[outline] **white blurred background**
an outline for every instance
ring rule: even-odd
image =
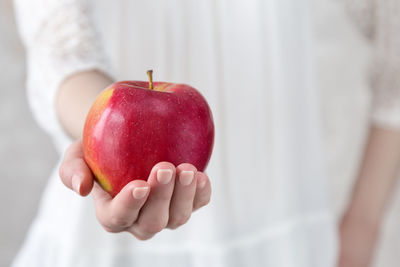
[[[33,120],[25,95],[24,86],[25,73],[24,50],[18,39],[12,9],[12,0],[0,0],[0,90],[1,94],[0,101],[0,169],[1,188],[0,201],[0,266],[8,266],[22,242],[30,223],[36,212],[41,193],[51,169],[58,157],[50,141]]]
[[[8,266],[21,244],[31,221],[37,210],[39,199],[49,174],[58,157],[48,137],[34,122],[25,97],[24,84],[25,80],[24,51],[18,39],[12,8],[12,0],[0,0],[0,86],[1,90],[0,105],[0,177],[1,181],[0,208],[0,266]],[[327,169],[332,190],[332,204],[339,217],[348,196],[357,168],[367,128],[369,93],[367,81],[368,62],[371,50],[368,43],[352,24],[340,2],[331,0],[314,0],[316,50],[318,63],[318,81],[321,91],[327,161]],[[395,197],[387,217],[375,261],[374,267],[398,267],[397,254],[400,250],[400,227],[398,223],[400,216],[400,193],[396,190]]]

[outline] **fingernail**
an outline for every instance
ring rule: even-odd
[[[148,191],[148,187],[136,187],[138,188],[134,188],[133,193],[132,193],[134,198],[137,199],[141,199],[146,195]]]
[[[81,176],[80,176],[76,174],[74,176],[73,174],[72,181],[72,185],[73,189],[76,193],[80,194],[81,182]]]
[[[159,169],[157,172],[157,179],[159,183],[163,184],[167,184],[171,181],[173,173],[174,172],[170,169]]]
[[[199,182],[198,187],[198,188],[203,189],[204,188],[206,184],[206,180],[203,180]]]
[[[192,171],[181,171],[180,176],[179,174],[179,179],[180,183],[184,186],[190,185],[192,183],[194,176],[194,172]]]

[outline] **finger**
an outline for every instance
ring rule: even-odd
[[[169,217],[168,228],[175,229],[187,222],[191,215],[193,207],[193,203],[196,190],[196,184],[197,180],[196,177],[197,169],[193,165],[186,163],[179,165],[176,169],[176,178],[173,196],[172,197],[169,212]]]
[[[211,185],[208,177],[205,173],[199,172],[197,172],[197,186],[193,204],[193,211],[194,211],[206,205],[210,202],[211,194]]]
[[[89,194],[92,189],[93,185],[93,175],[90,169],[83,158],[82,143],[79,139],[71,145],[66,151],[62,162],[59,169],[59,174],[62,181],[67,187],[73,190],[81,196],[85,196]]]
[[[93,192],[93,198],[95,202],[96,214],[99,221],[106,230],[112,232],[120,232],[131,226],[137,219],[139,212],[146,200],[149,194],[150,188],[149,184],[145,181],[140,180],[136,180],[129,183],[113,198],[96,183]]]
[[[151,189],[151,193],[148,198],[142,209],[138,219],[131,229],[130,232],[140,239],[148,239],[156,233],[165,228],[168,222],[170,201],[174,188],[176,167],[170,163],[166,162],[162,162],[155,165],[152,170],[148,179]]]
[[[107,192],[96,182],[95,182],[93,187],[92,194],[92,195],[95,205],[96,208],[104,208],[111,203],[112,199],[112,196]]]

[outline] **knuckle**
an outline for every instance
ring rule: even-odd
[[[157,233],[161,231],[165,228],[164,225],[154,223],[150,223],[152,224],[149,224],[143,227],[143,230],[147,233]]]
[[[109,220],[109,225],[119,228],[125,228],[130,226],[130,222],[125,218],[119,216],[113,215]]]
[[[121,231],[114,228],[104,225],[102,225],[103,229],[108,232],[111,233],[118,233]]]
[[[190,220],[190,215],[184,214],[180,214],[182,215],[177,215],[172,217],[169,222],[169,227],[173,229],[175,229],[183,225],[188,222],[189,218]]]
[[[145,241],[150,239],[155,235],[153,234],[136,233],[132,233],[131,231],[131,234],[135,236],[138,240]]]
[[[205,206],[209,204],[210,202],[210,196],[207,197],[202,199],[201,199],[197,202],[195,206],[196,208],[200,208]]]
[[[159,220],[153,220],[153,221],[142,225],[142,231],[147,234],[154,234],[159,232],[163,230],[167,225],[167,221],[165,220],[157,219]]]
[[[103,217],[105,216],[101,216],[102,214],[98,209],[96,206],[96,216],[98,221],[104,230],[110,233],[117,233],[121,232],[121,229],[116,227],[109,222],[109,220],[107,220]]]
[[[204,201],[205,202],[200,203],[202,204],[202,206],[208,205],[210,203],[210,199],[211,199],[209,195]]]

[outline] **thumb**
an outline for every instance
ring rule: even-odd
[[[79,139],[71,145],[66,151],[62,162],[59,170],[59,174],[62,181],[64,185],[73,190],[77,193],[82,196],[88,195],[91,191],[93,187],[93,175],[89,167],[86,163],[83,157],[83,152],[82,143]]]

